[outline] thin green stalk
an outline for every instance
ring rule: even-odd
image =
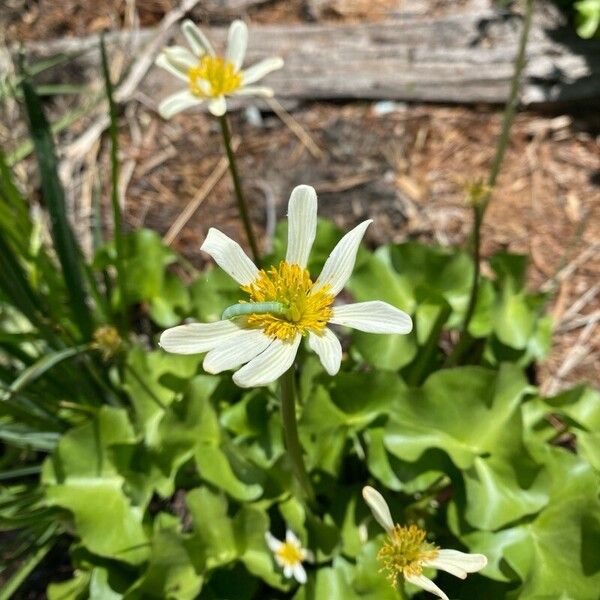
[[[231,134],[226,114],[223,114],[219,119],[223,139],[229,163],[230,171],[238,204],[238,208],[255,263],[260,269],[260,254],[249,216],[247,205],[242,189],[236,162],[231,143]]]
[[[408,600],[409,598],[405,588],[405,582],[403,577],[399,577],[396,585],[396,589],[398,593],[399,598],[402,600]]]
[[[471,240],[472,238],[474,268],[473,279],[467,309],[461,327],[460,337],[447,362],[448,367],[457,364],[466,350],[470,345],[472,339],[467,329],[474,314],[480,283],[481,229],[486,211],[504,159],[508,144],[511,129],[519,103],[519,91],[523,72],[526,62],[526,52],[533,12],[534,0],[527,0],[526,4],[523,24],[511,84],[509,96],[503,115],[501,131],[497,144],[495,154],[487,181],[487,191],[479,201],[474,204],[474,220]]]
[[[120,313],[119,317],[121,333],[126,332],[125,295],[124,246],[122,227],[122,217],[118,194],[119,169],[118,152],[117,111],[113,96],[113,87],[110,75],[104,37],[100,36],[102,67],[105,83],[106,95],[108,100],[110,121],[109,131],[111,142],[111,197],[116,257],[116,268],[120,302]]]
[[[295,411],[296,391],[294,376],[294,368],[293,366],[281,376],[281,411],[284,431],[284,435],[287,452],[291,462],[294,475],[301,486],[309,502],[314,504],[315,494],[304,463],[301,446],[299,441]]]

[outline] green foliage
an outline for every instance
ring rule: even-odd
[[[600,30],[600,0],[580,0],[574,3],[574,7],[576,11],[576,19],[577,31],[580,36],[584,38],[593,38]]]
[[[116,382],[123,408],[92,403],[86,413],[62,408],[56,447],[44,462],[37,510],[46,510],[71,541],[72,580],[49,585],[49,598],[255,598],[278,594],[297,599],[394,598],[395,593],[379,570],[376,557],[381,537],[360,497],[360,488],[369,482],[384,491],[397,521],[418,521],[436,535],[441,545],[486,553],[491,564],[469,584],[444,578],[443,588],[466,599],[487,589],[490,597],[538,598],[561,590],[578,598],[594,598],[600,576],[596,543],[600,534],[597,442],[600,425],[598,394],[581,387],[552,398],[541,398],[522,369],[544,355],[548,332],[541,297],[524,291],[525,259],[500,253],[491,260],[496,277],[484,281],[471,331],[475,341],[467,366],[446,369],[439,341],[460,324],[468,298],[471,263],[467,255],[411,243],[362,252],[349,288],[357,300],[382,298],[413,311],[416,332],[405,338],[354,333],[341,374],[329,378],[312,355],[303,358],[299,431],[319,500],[318,510],[307,510],[288,493],[294,485],[284,450],[277,400],[270,389],[243,391],[232,385],[230,375],[203,375],[199,356],[179,357],[136,345],[125,348]],[[151,232],[139,231],[125,237],[124,265],[129,273],[124,306],[150,306],[148,316],[163,328],[189,315],[212,320],[235,299],[236,289],[216,268],[206,272],[187,289],[166,269],[178,259]],[[264,540],[266,530],[280,537],[290,526],[315,555],[307,585],[299,588],[282,576]],[[578,441],[578,455],[555,444],[557,430],[544,418],[552,412]],[[92,269],[98,274],[114,262],[114,251],[107,245],[97,255]],[[319,244],[330,247],[340,234],[326,224],[320,224]],[[61,366],[59,362],[30,383],[32,390]],[[372,540],[366,543],[360,528],[368,524]],[[114,307],[123,301],[115,290],[109,302]]]
[[[545,399],[528,376],[549,349],[551,324],[544,312],[546,296],[526,290],[526,258],[501,252],[490,258],[491,275],[482,279],[469,332],[471,338],[459,366],[448,368],[448,355],[467,309],[474,266],[464,251],[409,242],[360,251],[348,291],[356,301],[382,299],[411,312],[416,327],[407,337],[341,331],[346,354],[339,375],[329,378],[314,355],[300,351],[298,427],[309,473],[318,494],[315,507],[300,503],[283,440],[276,386],[245,391],[232,384],[230,372],[215,377],[202,371],[201,356],[171,356],[156,347],[159,332],[188,318],[211,322],[239,298],[237,285],[219,269],[209,269],[185,285],[181,277],[182,262],[153,231],[139,230],[102,243],[88,261],[81,256],[70,229],[51,151],[52,141],[33,87],[23,83],[32,118],[53,233],[51,246],[42,241],[43,219],[36,217],[0,153],[0,445],[0,529],[12,535],[3,559],[13,574],[2,597],[17,593],[29,573],[61,548],[59,560],[73,567],[69,580],[48,581],[49,600],[288,598],[299,600],[391,600],[398,596],[378,568],[377,553],[384,536],[359,495],[366,483],[381,489],[398,523],[419,522],[440,546],[485,553],[489,566],[466,582],[440,574],[439,583],[452,598],[596,598],[600,577],[600,451],[600,394],[582,386]],[[283,577],[264,539],[267,530],[281,540],[290,527],[313,554],[305,587]],[[317,274],[341,232],[321,221],[309,269]],[[267,264],[281,259],[285,245],[286,229],[280,226]],[[115,340],[98,326],[121,332]]]

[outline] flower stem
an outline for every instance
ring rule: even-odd
[[[409,597],[406,591],[405,586],[405,582],[403,578],[404,577],[399,577],[396,585],[396,589],[398,593],[399,598],[402,600],[408,600]]]
[[[287,452],[290,459],[294,475],[301,486],[309,502],[313,503],[315,499],[315,494],[304,463],[302,453],[302,449],[299,441],[295,411],[296,391],[294,376],[294,366],[284,373],[281,378],[281,411],[284,430],[284,435]]]
[[[457,364],[472,342],[472,338],[467,330],[474,313],[480,284],[481,230],[486,210],[504,158],[508,144],[509,136],[519,102],[518,96],[522,75],[526,62],[526,52],[533,12],[534,0],[527,0],[522,29],[515,61],[509,97],[504,110],[501,131],[497,142],[495,155],[490,170],[487,182],[488,191],[473,207],[474,215],[473,228],[471,236],[473,251],[474,270],[468,305],[461,327],[461,331],[459,339],[447,361],[447,366],[453,366]]]
[[[234,154],[231,143],[231,133],[226,114],[223,114],[219,119],[221,130],[229,165],[231,175],[237,200],[239,212],[253,256],[256,265],[260,268],[260,255],[255,237],[250,220],[246,201],[242,189],[240,179]]]

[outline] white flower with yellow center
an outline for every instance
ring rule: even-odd
[[[273,552],[276,563],[283,569],[284,576],[288,578],[294,578],[298,583],[302,584],[306,583],[307,577],[306,572],[302,564],[303,562],[312,560],[312,553],[308,550],[303,548],[300,542],[293,532],[288,529],[286,533],[286,538],[284,542],[277,539],[268,531],[264,536],[269,549]]]
[[[378,523],[384,528],[388,535],[388,539],[383,545],[377,555],[394,587],[399,577],[403,576],[405,580],[445,600],[449,600],[447,595],[432,581],[421,573],[425,566],[445,571],[462,579],[466,578],[468,573],[477,572],[486,566],[487,558],[481,554],[471,554],[449,549],[440,549],[426,541],[426,532],[415,525],[401,526],[393,522],[389,508],[383,496],[372,487],[367,486],[363,488],[363,496]]]
[[[165,47],[157,58],[156,64],[187,83],[187,88],[164,99],[159,106],[159,112],[163,118],[167,119],[186,109],[208,101],[208,109],[214,116],[222,116],[226,111],[226,103],[225,96],[250,96],[254,95],[270,97],[274,94],[270,88],[252,85],[272,71],[279,69],[283,66],[283,60],[278,57],[270,57],[259,62],[245,70],[241,68],[244,60],[248,38],[248,28],[242,20],[234,20],[229,29],[227,46],[225,56],[218,56],[208,39],[192,21],[187,20],[182,23],[182,31],[191,49],[180,46]]]
[[[385,334],[408,334],[412,328],[411,317],[392,305],[379,301],[364,302],[344,305],[334,305],[334,300],[351,276],[360,242],[371,220],[364,221],[344,236],[330,254],[319,277],[313,281],[306,267],[316,233],[317,221],[317,195],[312,187],[303,185],[293,189],[288,206],[288,246],[285,260],[267,270],[259,270],[237,243],[216,229],[211,228],[201,249],[211,255],[220,267],[239,283],[247,298],[224,312],[222,320],[212,323],[195,323],[178,326],[164,331],[159,344],[168,352],[187,354],[207,352],[203,365],[206,371],[213,374],[242,366],[233,376],[234,382],[242,388],[266,385],[276,380],[292,366],[302,338],[306,336],[310,348],[318,355],[326,371],[334,376],[340,368],[342,349],[338,339],[327,325],[333,324],[351,327],[365,332]]]

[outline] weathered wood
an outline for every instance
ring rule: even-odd
[[[273,54],[282,56],[286,62],[284,69],[270,75],[266,82],[272,86],[280,99],[298,100],[323,99],[385,99],[458,103],[503,103],[507,97],[521,21],[518,15],[505,15],[489,11],[430,18],[404,17],[377,23],[346,26],[318,25],[251,27],[247,64]],[[600,99],[600,40],[582,40],[570,29],[559,26],[549,28],[547,19],[538,15],[533,24],[527,53],[528,59],[521,99],[524,104]],[[157,68],[152,69],[141,86],[141,91],[154,100],[178,89],[181,83]],[[37,56],[97,46],[97,38],[64,40],[42,45],[31,45],[30,51]],[[78,68],[96,68],[97,52],[91,52],[78,60]],[[217,45],[224,44],[226,29],[216,28],[207,32]],[[115,44],[127,47],[131,41],[130,33],[118,33],[111,38]],[[153,34],[147,29],[139,34],[139,42],[142,46]]]

